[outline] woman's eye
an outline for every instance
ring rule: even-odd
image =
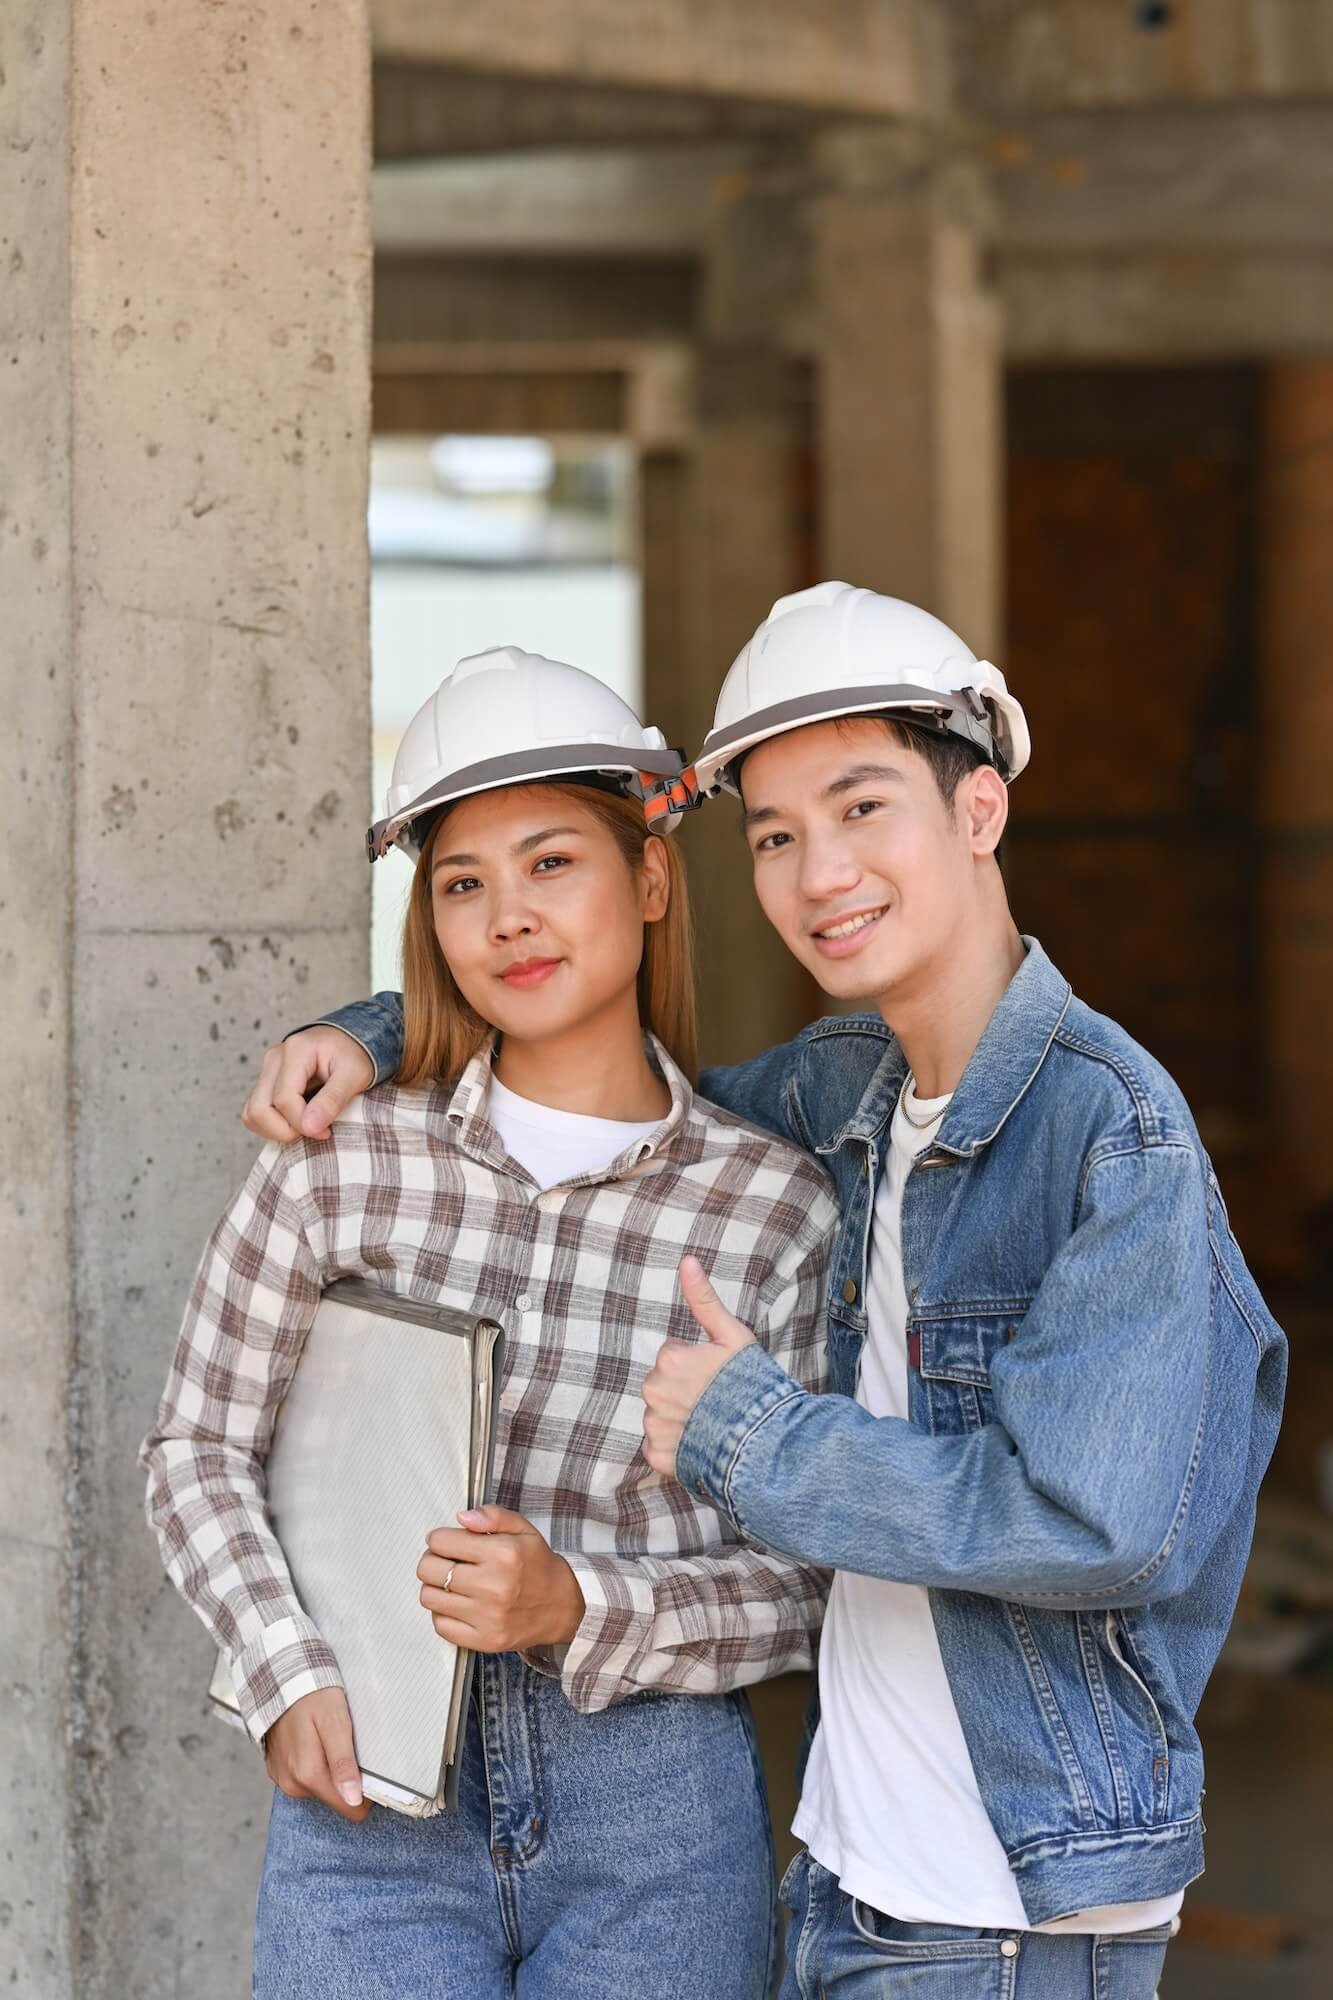
[[[480,886],[479,878],[474,877],[458,878],[445,886],[444,894],[450,896],[456,895],[470,891]]]
[[[568,866],[568,857],[556,855],[548,855],[541,858],[536,864],[534,872],[553,872]]]

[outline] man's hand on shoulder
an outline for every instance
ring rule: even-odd
[[[302,1138],[328,1139],[332,1123],[354,1099],[371,1087],[375,1080],[372,1062],[360,1042],[337,1027],[319,1025],[304,1029],[265,1052],[258,1081],[246,1101],[241,1116],[246,1128],[263,1140],[286,1144]],[[305,1097],[313,1084],[321,1086],[308,1103]]]

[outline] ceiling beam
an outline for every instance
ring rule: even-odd
[[[452,0],[370,0],[375,56],[396,62],[437,64],[482,75],[539,79],[548,83],[605,86],[804,107],[830,114],[918,116],[943,108],[948,84],[943,15],[933,0],[840,0],[835,11],[809,5],[809,0],[638,0],[559,0]]]

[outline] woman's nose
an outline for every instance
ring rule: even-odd
[[[528,908],[521,898],[509,898],[498,904],[494,913],[491,929],[492,938],[498,943],[512,942],[515,938],[533,934],[539,927],[535,914]]]

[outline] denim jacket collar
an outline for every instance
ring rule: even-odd
[[[1025,959],[996,1006],[955,1091],[934,1144],[940,1150],[968,1158],[993,1141],[1039,1071],[1070,1001],[1071,989],[1036,939],[1024,936]],[[853,1115],[829,1139],[815,1147],[819,1154],[830,1154],[847,1141],[875,1141],[891,1115],[906,1074],[906,1060],[896,1039],[892,1036]]]

